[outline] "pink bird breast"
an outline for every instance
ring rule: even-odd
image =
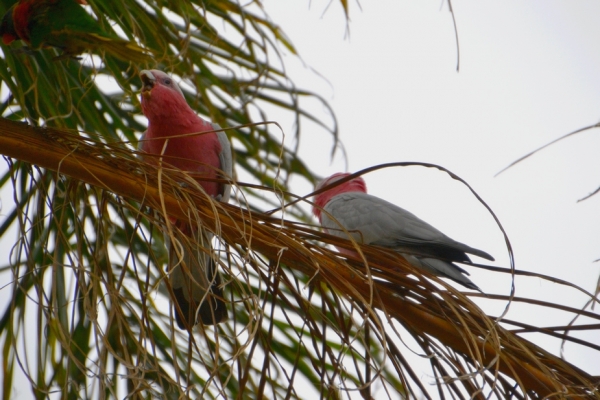
[[[164,162],[182,170],[195,173],[199,177],[207,179],[197,179],[210,196],[218,196],[223,190],[223,185],[210,180],[218,178],[218,171],[223,169],[220,158],[223,149],[213,126],[208,122],[199,117],[189,106],[181,90],[177,84],[170,76],[159,70],[144,70],[139,73],[143,84],[141,97],[142,111],[148,119],[148,129],[141,147],[148,154],[161,155]]]

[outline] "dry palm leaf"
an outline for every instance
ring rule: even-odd
[[[84,303],[79,311],[92,320],[100,354],[108,351],[126,372],[129,393],[175,392],[198,395],[242,396],[251,393],[273,398],[286,397],[303,398],[301,379],[307,380],[325,397],[338,397],[345,391],[358,391],[364,398],[382,392],[389,396],[421,396],[432,398],[430,383],[435,380],[438,396],[516,398],[600,398],[597,378],[541,348],[516,333],[533,330],[550,335],[562,330],[598,330],[598,323],[568,327],[537,327],[521,324],[521,329],[513,332],[485,313],[469,298],[443,282],[414,269],[400,257],[369,246],[360,246],[364,260],[345,259],[323,245],[353,246],[303,224],[236,206],[214,202],[192,184],[181,186],[180,182],[195,182],[184,173],[143,164],[121,145],[109,145],[53,129],[36,129],[2,119],[0,145],[6,155],[27,162],[36,162],[42,167],[72,178],[65,181],[62,209],[55,200],[52,218],[60,220],[60,212],[83,212],[94,206],[115,224],[118,216],[110,214],[107,204],[116,204],[122,221],[152,220],[146,233],[151,235],[153,224],[162,230],[165,224],[151,214],[143,214],[134,201],[158,210],[169,210],[169,215],[196,222],[215,232],[233,250],[221,262],[221,268],[227,272],[226,292],[235,316],[231,322],[216,329],[201,329],[191,335],[171,330],[152,290],[167,283],[160,267],[146,266],[143,275],[139,264],[117,268],[110,265],[108,251],[97,251],[95,268],[75,268],[79,275],[77,287],[96,303]],[[89,361],[96,359],[89,342],[75,340],[78,331],[66,329],[69,321],[83,321],[57,311],[45,315],[53,324],[49,328],[63,350],[71,348],[68,358],[81,373],[92,370],[101,383],[111,375],[109,366],[90,370]],[[417,344],[430,363],[432,378],[423,379],[400,349],[410,341]],[[89,183],[86,190],[100,189],[99,204],[79,206],[69,203],[69,192],[81,186],[78,181]],[[189,354],[183,354],[175,347],[162,347],[170,335],[171,342],[189,341]],[[109,223],[94,226],[94,234],[110,242]],[[82,244],[71,248],[55,246],[55,252],[93,251]],[[117,245],[117,249],[129,246],[125,257],[134,257],[139,242]],[[562,308],[598,321],[598,314]],[[122,284],[127,276],[135,276],[138,287]],[[34,248],[23,259],[35,264]],[[593,343],[580,341],[582,345],[598,351]],[[538,301],[538,307],[561,307]],[[42,281],[32,285],[44,293]],[[105,314],[103,325],[94,315]],[[182,240],[175,231],[173,240]],[[536,299],[513,299],[532,302]]]

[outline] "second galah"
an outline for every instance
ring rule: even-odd
[[[315,196],[313,212],[327,233],[343,238],[351,238],[358,243],[381,246],[398,252],[413,266],[426,270],[436,275],[452,279],[468,288],[480,290],[467,276],[467,272],[453,262],[470,262],[467,253],[492,261],[493,257],[487,253],[451,239],[440,231],[411,213],[378,197],[367,194],[366,185],[362,177],[355,177]],[[316,191],[351,175],[346,173],[337,173],[318,184]],[[345,255],[357,254],[355,252],[342,248],[337,249]]]
[[[145,158],[154,163],[161,162],[163,166],[177,168],[191,173],[208,195],[224,202],[229,200],[231,188],[229,184],[218,183],[218,179],[230,179],[232,175],[232,155],[229,141],[224,131],[214,132],[221,127],[203,120],[189,106],[180,87],[170,76],[159,70],[141,70],[140,75],[143,85],[141,93],[142,110],[148,121],[148,128],[141,140],[141,150],[154,156]],[[190,328],[197,323],[197,314],[203,324],[216,324],[227,318],[227,310],[223,297],[220,278],[212,254],[211,243],[213,235],[201,227],[195,228],[186,221],[172,221],[182,232],[200,244],[200,246],[190,246],[185,243],[172,244],[170,240],[165,240],[169,248],[169,274],[174,296],[179,308],[174,311],[180,328],[185,328],[184,319]]]

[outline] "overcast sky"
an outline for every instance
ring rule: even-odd
[[[339,2],[334,0],[326,11],[321,2],[265,0],[265,8],[273,20],[280,24],[300,52],[305,65],[287,56],[287,68],[299,86],[315,91],[330,101],[336,112],[350,172],[385,162],[416,161],[440,164],[465,179],[494,210],[509,236],[515,255],[517,268],[555,276],[594,292],[600,271],[600,246],[600,195],[579,203],[576,202],[600,186],[600,130],[592,130],[559,142],[494,178],[497,172],[528,152],[576,129],[597,123],[600,117],[600,31],[596,16],[600,15],[599,1],[553,1],[453,2],[460,45],[460,72],[456,71],[458,53],[452,18],[447,5],[439,0],[413,1],[384,0],[375,2],[350,3],[350,21],[347,27]],[[497,265],[508,266],[508,256],[504,240],[492,218],[464,186],[439,172],[417,167],[388,169],[365,176],[370,192],[406,208],[455,239],[493,254]],[[301,150],[310,167],[325,176],[347,169],[341,153],[331,162],[331,139],[318,130],[303,129]],[[516,293],[581,308],[586,300],[575,291],[534,278],[518,279]],[[566,324],[570,317],[513,303],[509,316],[529,323],[548,326]],[[473,280],[487,293],[509,294],[510,277],[469,268]],[[567,344],[565,358],[595,374],[600,374],[599,353]],[[526,336],[558,355],[560,342]],[[476,300],[487,311],[497,316],[505,305]],[[297,193],[309,193],[311,186],[298,184]],[[581,336],[600,344],[600,334]]]

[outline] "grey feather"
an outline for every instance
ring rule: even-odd
[[[348,238],[348,233],[357,243],[376,245],[388,248],[401,254],[414,266],[425,269],[437,275],[448,277],[468,287],[477,289],[476,285],[463,275],[467,273],[452,262],[470,262],[467,253],[492,261],[493,257],[485,252],[454,240],[447,236],[437,229],[408,211],[382,199],[365,193],[354,192],[335,195],[324,207],[321,219],[321,224],[330,234],[343,238]]]
[[[222,172],[225,175],[221,178],[228,180],[233,180],[233,160],[231,146],[229,139],[224,131],[220,131],[216,133],[219,141],[221,145],[221,153],[219,154],[219,158]],[[230,197],[231,188],[231,184],[225,184],[222,191],[220,201],[224,202],[228,202]],[[222,129],[218,124],[212,123],[213,128],[216,130]]]

